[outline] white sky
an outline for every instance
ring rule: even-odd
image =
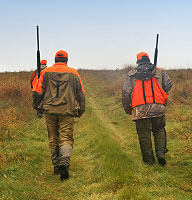
[[[20,71],[24,70],[28,71],[36,68],[36,25],[40,25],[40,45],[41,59],[48,59],[48,66],[53,65],[56,51],[62,49],[67,51],[69,55],[69,60],[68,65],[75,68],[92,69],[112,69],[121,68],[126,64],[136,64],[136,54],[142,51],[146,51],[150,56],[152,62],[154,54],[156,34],[160,33],[159,42],[159,47],[158,66],[165,68],[191,68],[192,64],[192,14],[191,10],[192,6],[192,1],[188,0],[163,0],[159,1],[149,0],[142,1],[142,0],[133,1],[127,0],[80,0],[69,0],[71,1],[61,0],[54,1],[48,0],[35,0],[31,1],[23,0],[12,1],[0,0],[1,9],[0,16],[0,71]]]

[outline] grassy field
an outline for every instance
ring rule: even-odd
[[[76,119],[74,132],[75,138],[73,155],[71,160],[70,179],[65,182],[60,182],[59,177],[53,175],[52,165],[48,148],[48,142],[45,121],[36,117],[36,113],[31,109],[31,92],[29,78],[31,74],[26,72],[12,73],[0,73],[0,147],[0,199],[5,200],[31,200],[29,199],[40,200],[118,200],[127,200],[131,199],[136,200],[163,199],[172,200],[188,200],[192,199],[192,101],[192,70],[169,70],[167,72],[174,82],[174,86],[169,95],[169,101],[167,109],[166,128],[167,126],[168,142],[167,165],[164,167],[159,166],[157,162],[154,166],[143,165],[137,135],[135,128],[135,123],[131,120],[131,116],[125,114],[121,104],[121,90],[129,68],[122,70],[108,71],[80,70],[86,92],[86,112],[81,119]]]

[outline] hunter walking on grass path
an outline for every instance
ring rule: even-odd
[[[76,70],[67,66],[68,58],[67,52],[61,50],[56,53],[55,58],[55,64],[52,66],[47,68],[42,71],[40,77],[33,87],[33,105],[34,109],[43,109],[44,111],[47,126],[49,141],[49,146],[51,154],[52,161],[54,168],[54,174],[60,174],[61,181],[69,178],[69,174],[70,160],[72,154],[73,144],[73,131],[74,117],[80,118],[85,111],[85,103],[84,88],[80,76]]]
[[[166,143],[165,118],[165,108],[168,97],[167,93],[172,88],[172,83],[170,79],[166,73],[162,70],[154,65],[150,63],[150,60],[148,54],[144,52],[140,52],[142,53],[137,54],[137,62],[138,66],[134,69],[129,72],[125,83],[124,84],[122,92],[122,102],[124,109],[127,114],[132,114],[132,118],[136,123],[136,128],[139,138],[140,146],[143,158],[144,163],[153,165],[155,163],[155,159],[152,148],[151,135],[151,130],[152,130],[154,138],[156,156],[160,165],[166,165],[165,153],[167,152]]]

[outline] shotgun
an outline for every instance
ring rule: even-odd
[[[158,44],[159,34],[157,34],[156,41],[156,45],[154,57],[154,64],[156,68],[157,63],[158,49]]]
[[[40,67],[41,69],[40,62],[40,56],[39,43],[39,26],[37,26],[37,66],[38,80],[40,77]]]

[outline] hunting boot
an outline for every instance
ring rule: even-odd
[[[162,166],[164,166],[166,163],[165,155],[162,154],[157,156],[159,164]]]
[[[167,163],[166,162],[165,158],[158,158],[158,161],[161,166],[163,166]]]
[[[60,173],[60,177],[61,181],[69,179],[69,174],[68,167],[64,166],[65,165],[60,165],[59,168]]]

